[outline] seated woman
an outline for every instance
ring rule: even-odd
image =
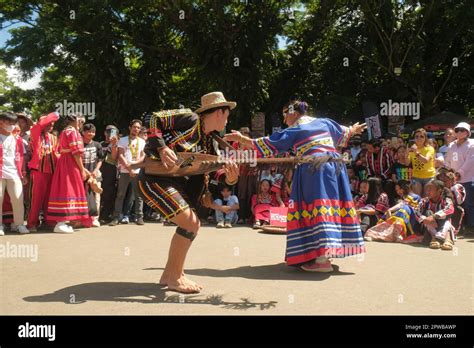
[[[433,249],[452,250],[454,243],[454,233],[455,229],[451,222],[451,219],[454,213],[454,205],[450,189],[445,186],[442,181],[434,179],[426,184],[426,189],[427,197],[422,200],[420,206],[420,214],[416,217],[421,226],[420,231],[431,235],[431,241],[429,247]]]
[[[466,197],[466,192],[464,187],[462,184],[456,183],[457,174],[454,170],[445,168],[440,168],[437,179],[442,181],[446,187],[450,189],[453,197],[454,207],[454,212],[452,216],[451,222],[455,229],[454,233],[456,237],[461,227],[464,214],[464,210],[462,206]]]
[[[255,222],[253,228],[257,229],[264,224],[269,224],[270,220],[270,208],[279,206],[275,194],[271,192],[271,184],[269,180],[265,179],[260,182],[258,193],[253,195],[251,201],[252,212],[254,217]]]
[[[372,177],[368,179],[368,185],[369,187],[367,195],[363,195],[357,202],[357,212],[359,216],[362,231],[365,233],[368,228],[376,225],[378,221],[389,208],[389,197],[383,190],[382,185],[382,181],[380,178]]]
[[[419,210],[419,205],[422,198],[413,192],[410,182],[406,180],[401,180],[396,183],[395,188],[397,194],[400,198],[397,204],[388,209],[376,226],[368,230],[364,239],[367,241],[378,240],[388,242],[416,243],[423,241],[423,235],[414,233],[417,229],[417,219],[416,215]]]

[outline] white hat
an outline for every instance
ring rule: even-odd
[[[469,138],[471,136],[471,132],[470,125],[466,122],[461,122],[454,128],[455,130],[459,128],[467,130],[469,134]]]

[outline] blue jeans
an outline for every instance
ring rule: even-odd
[[[232,223],[230,224],[236,224],[238,220],[238,216],[237,211],[234,210],[226,214],[221,211],[217,210],[215,212],[216,221],[219,222],[224,221]],[[218,205],[222,206],[223,204],[222,200],[217,198],[214,202]]]
[[[469,182],[465,183],[461,183],[465,189],[466,193],[466,197],[464,202],[463,205],[465,212],[466,225],[470,227],[474,227],[474,182]]]

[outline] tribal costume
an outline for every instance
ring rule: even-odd
[[[149,131],[145,153],[149,156],[159,157],[159,150],[166,146],[173,150],[181,152],[198,152],[217,155],[217,145],[209,135],[204,134],[202,121],[199,116],[188,109],[179,109],[177,110],[167,110],[153,113],[145,118],[145,125]],[[163,177],[148,175],[142,170],[139,175],[138,186],[145,203],[166,219],[171,219],[188,208],[197,209],[202,195],[205,189],[205,175],[199,175],[184,177]]]
[[[281,152],[292,150],[299,156],[311,156],[318,160],[322,160],[322,164],[317,169],[310,163],[305,163],[297,166],[293,176],[288,214],[286,260],[289,265],[299,265],[314,260],[319,257],[343,257],[364,252],[364,244],[360,227],[353,201],[345,165],[339,162],[340,154],[336,151],[336,147],[346,147],[351,135],[349,128],[342,126],[329,119],[319,119],[303,116],[292,126],[284,130],[274,133],[269,137],[258,138],[253,140],[254,149],[258,152],[259,157],[273,156]]]
[[[455,227],[451,224],[451,219],[454,213],[454,208],[455,206],[451,198],[445,197],[441,197],[438,202],[434,202],[427,198],[422,199],[420,206],[420,212],[417,216],[417,220],[421,223],[427,216],[434,216],[436,222],[436,226],[428,226],[421,224],[421,232],[427,232],[434,238],[445,241],[449,233],[451,240],[455,240]]]
[[[30,139],[31,159],[28,165],[31,171],[30,178],[30,188],[29,192],[30,208],[28,215],[28,222],[27,226],[30,228],[36,228],[39,224],[39,220],[40,210],[46,216],[51,185],[53,175],[58,159],[57,153],[58,141],[56,136],[44,130],[59,119],[59,115],[55,113],[51,113],[40,119],[37,124],[32,127],[30,131]]]
[[[86,220],[89,218],[87,201],[81,171],[74,160],[74,154],[84,154],[84,147],[82,137],[78,130],[69,126],[60,133],[59,144],[60,156],[52,178],[50,195],[48,202],[47,220],[59,222],[78,220]]]

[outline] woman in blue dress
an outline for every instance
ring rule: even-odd
[[[333,268],[329,259],[364,253],[364,242],[352,196],[347,172],[337,148],[346,147],[351,136],[362,133],[367,125],[357,123],[350,127],[345,127],[327,118],[314,118],[306,115],[307,103],[297,100],[289,103],[283,110],[284,121],[289,127],[268,137],[253,139],[244,136],[238,132],[233,131],[225,136],[225,140],[238,142],[257,151],[258,157],[273,156],[283,152],[293,151],[296,155],[311,159],[309,163],[300,163],[294,172],[287,221],[287,241],[285,258],[288,265],[301,267],[304,271],[319,272],[332,272]]]

